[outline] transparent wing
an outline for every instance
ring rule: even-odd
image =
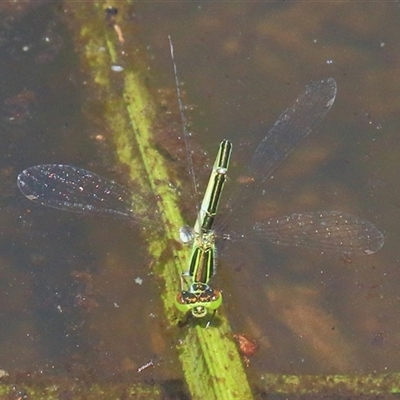
[[[342,253],[358,255],[368,255],[376,252],[383,246],[384,240],[384,235],[373,224],[368,221],[343,212],[335,211],[318,211],[307,213],[286,215],[281,217],[269,219],[265,221],[254,224],[253,229],[245,235],[231,234],[227,236],[227,239],[257,242],[270,242],[279,245],[300,247],[320,250],[321,252],[336,253]]]
[[[105,214],[133,218],[133,194],[129,190],[118,184],[108,179],[87,170],[68,165],[52,164],[39,165],[28,168],[19,174],[17,180],[17,184],[22,193],[30,200],[40,204],[55,208],[78,213]]]
[[[330,78],[314,83],[306,87],[305,91],[298,97],[292,106],[283,112],[257,148],[247,168],[245,182],[239,189],[238,193],[232,195],[231,209],[233,214],[247,207],[249,202],[254,196],[259,194],[265,183],[285,159],[297,148],[301,145],[304,140],[311,132],[323,119],[333,105],[337,91],[337,86],[334,78]]]
[[[322,120],[331,108],[334,102],[337,91],[337,86],[333,77],[307,86],[305,91],[298,98],[292,107],[284,111],[259,145],[254,154],[248,168],[250,176],[257,182],[262,183],[266,181],[276,169],[302,142]]]
[[[337,91],[336,82],[332,77],[309,85],[306,89],[296,100],[292,106],[283,112],[257,148],[247,168],[244,183],[232,197],[230,204],[230,213],[221,223],[222,227],[228,226],[230,220],[239,221],[242,217],[243,212],[248,211],[253,200],[262,195],[266,182],[280,165],[295,149],[299,147],[312,131],[322,120],[333,105]],[[329,252],[355,254],[372,254],[382,247],[384,240],[383,234],[371,223],[367,221],[348,214],[335,211],[323,211],[310,213],[294,214],[255,223],[250,231],[243,234],[228,234],[225,238],[264,242],[270,242],[278,245],[303,247],[317,249],[323,252]]]

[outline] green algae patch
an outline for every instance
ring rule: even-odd
[[[154,262],[154,271],[162,283],[161,295],[164,305],[165,317],[175,336],[185,382],[193,399],[253,399],[239,353],[233,340],[228,321],[220,313],[209,329],[204,329],[205,321],[198,321],[180,329],[177,322],[184,317],[175,309],[174,301],[180,286],[180,276],[187,268],[190,249],[177,244],[177,228],[185,224],[180,212],[176,187],[180,184],[171,177],[170,168],[154,143],[154,133],[157,120],[154,100],[145,83],[147,78],[146,60],[140,45],[135,45],[135,33],[131,23],[125,23],[123,16],[129,14],[130,2],[118,2],[118,17],[107,18],[106,3],[86,3],[66,2],[65,5],[73,11],[74,18],[70,24],[83,67],[90,78],[88,90],[93,89],[97,98],[102,100],[103,122],[115,148],[116,160],[128,173],[136,192],[145,200],[141,202],[135,199],[134,208],[139,220],[157,219],[156,229],[149,229],[142,233],[149,253]],[[149,203],[156,206],[149,211]],[[121,34],[130,40],[122,40]],[[167,36],[165,42],[168,47]]]
[[[58,400],[61,398],[72,398],[75,400],[96,400],[100,399],[115,400],[123,399],[148,400],[161,400],[165,398],[165,394],[160,386],[156,386],[137,384],[125,384],[121,383],[105,384],[97,384],[87,385],[74,379],[65,379],[55,378],[51,380],[33,376],[24,378],[18,377],[16,384],[11,376],[6,378],[0,383],[0,393],[1,399],[23,399],[46,400]]]
[[[261,377],[262,384],[266,392],[287,395],[308,395],[322,393],[326,395],[330,393],[338,395],[345,394],[349,399],[352,394],[357,396],[362,395],[376,396],[387,394],[400,394],[400,373],[386,373],[388,374],[346,375],[294,375],[272,374],[266,374]]]

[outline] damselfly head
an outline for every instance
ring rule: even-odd
[[[209,312],[213,313],[222,305],[222,293],[218,290],[212,289],[207,285],[199,283],[191,285],[190,290],[178,293],[175,300],[175,304],[178,310],[185,313],[190,311],[194,317],[199,318],[206,316]]]
[[[198,306],[192,309],[191,310],[192,315],[197,318],[201,318],[207,315],[207,309],[203,306]]]

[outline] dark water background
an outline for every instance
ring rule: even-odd
[[[317,131],[275,175],[268,187],[269,193],[261,208],[265,217],[312,210],[342,210],[370,220],[385,233],[386,242],[382,250],[373,256],[353,258],[325,256],[295,249],[245,245],[235,246],[222,254],[214,286],[224,290],[224,304],[234,330],[259,339],[261,348],[249,367],[256,373],[379,373],[399,371],[400,305],[398,290],[400,282],[398,242],[400,219],[399,197],[400,139],[400,46],[398,41],[400,6],[397,2],[385,3],[261,3],[255,2],[138,3],[128,18],[138,27],[139,39],[148,52],[152,89],[175,90],[167,37],[172,35],[179,75],[184,88],[193,139],[213,159],[219,141],[224,138],[234,141],[235,150],[226,198],[256,143],[309,82],[333,76],[338,84],[338,94],[334,106]],[[19,371],[67,372],[100,376],[137,376],[136,368],[157,355],[156,366],[141,373],[154,379],[177,378],[179,369],[173,343],[163,330],[162,312],[148,259],[137,231],[119,221],[90,219],[32,205],[21,196],[14,181],[19,171],[31,165],[56,162],[77,165],[117,180],[121,177],[113,161],[112,150],[98,142],[104,131],[85,118],[87,99],[84,82],[88,78],[81,69],[69,31],[64,23],[61,3],[34,5],[22,9],[6,5],[0,34],[1,142],[0,171],[2,196],[0,218],[0,370]],[[144,279],[142,286],[135,282],[136,276]]]

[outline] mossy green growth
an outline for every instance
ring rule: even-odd
[[[58,378],[52,379],[40,377],[27,377],[25,382],[21,376],[17,384],[11,382],[8,376],[0,384],[0,399],[20,399],[27,398],[35,400],[58,400],[63,397],[78,400],[97,400],[101,399],[114,400],[118,400],[122,398],[140,400],[160,400],[164,398],[160,387],[156,386],[146,386],[139,384],[126,384],[122,383],[114,384],[98,384],[88,385],[71,378]]]
[[[261,380],[263,386],[268,393],[287,394],[294,394],[298,395],[322,393],[334,393],[336,394],[343,393],[359,395],[371,395],[375,396],[387,394],[400,394],[400,373],[388,373],[386,374],[349,375],[296,375],[268,374],[262,375]]]
[[[147,72],[141,53],[132,43],[135,34],[131,23],[124,24],[123,18],[118,20],[118,26],[125,36],[130,38],[129,48],[119,40],[115,31],[110,24],[105,22],[104,11],[104,3],[73,3],[74,13],[76,19],[73,25],[77,34],[76,40],[79,44],[82,62],[92,80],[90,86],[103,101],[104,123],[114,142],[118,162],[128,169],[130,177],[135,185],[135,189],[145,194],[150,192],[156,203],[159,229],[145,233],[149,254],[155,262],[157,275],[164,281],[162,297],[164,304],[165,316],[170,325],[170,329],[175,329],[184,378],[193,399],[239,399],[244,400],[253,398],[239,353],[233,340],[228,322],[221,313],[216,319],[218,323],[205,330],[203,323],[178,329],[177,321],[184,316],[179,315],[174,305],[174,299],[180,287],[180,276],[187,268],[190,250],[176,244],[177,234],[176,228],[184,224],[179,208],[178,197],[170,178],[169,168],[154,144],[153,132],[156,120],[155,105],[145,83]],[[148,204],[135,204],[135,211],[142,219],[149,215]],[[130,2],[118,2],[118,16],[129,15]],[[116,72],[111,69],[113,65],[121,66],[123,70]],[[103,29],[99,28],[99,21],[103,21]],[[125,55],[134,53],[134,58]]]

